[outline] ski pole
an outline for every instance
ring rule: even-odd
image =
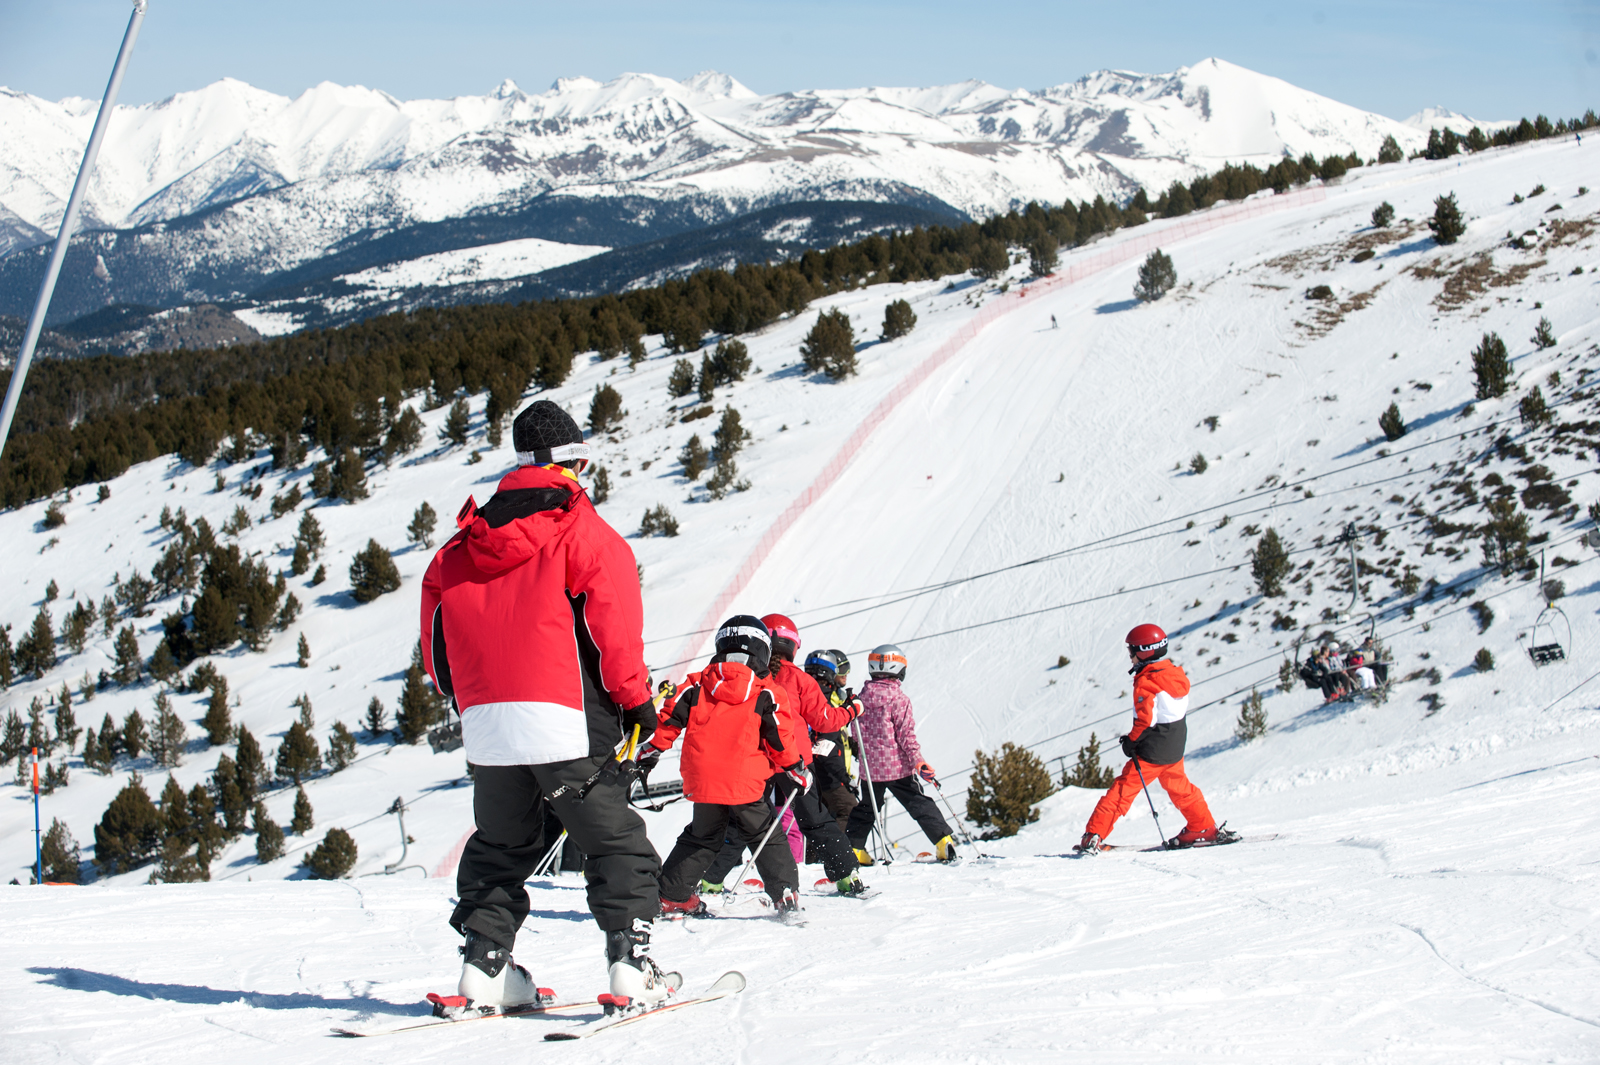
[[[564,829],[553,846],[535,868],[532,875],[538,876],[547,875],[554,867],[556,863],[556,857],[560,852],[568,836],[568,832]]]
[[[1152,815],[1161,838],[1162,847],[1167,847],[1167,841],[1159,825],[1159,820],[1146,783],[1143,777],[1138,758],[1136,756],[1132,760],[1140,780],[1142,788],[1152,811]]]
[[[43,886],[42,849],[42,837],[40,833],[40,782],[38,766],[38,747],[33,747],[32,752],[32,779],[33,801],[35,818],[36,852],[35,883]]]
[[[776,812],[771,825],[757,847],[753,849],[735,882],[736,885],[741,885],[760,852],[764,849],[768,841],[781,822],[782,817],[789,809],[795,798],[803,789],[798,789],[792,792],[781,808]],[[723,905],[727,906],[731,900],[733,891],[729,891],[724,894]]]
[[[932,781],[937,793],[950,815],[957,831],[961,834],[963,842],[970,845],[973,841],[964,826],[964,822],[955,813],[947,798],[942,791],[942,783],[935,777]]]
[[[881,809],[878,804],[869,763],[866,754],[866,746],[861,736],[859,724],[852,722],[852,729],[856,740],[860,748],[859,759],[869,805],[873,813],[873,821],[870,835],[877,840],[880,856],[886,864],[892,864],[892,856],[881,825]]]

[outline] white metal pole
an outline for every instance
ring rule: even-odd
[[[10,382],[0,414],[0,453],[7,441],[22,389],[34,352],[95,162],[133,47],[146,12],[147,0],[133,0],[133,10],[74,185],[24,339],[15,362]]]

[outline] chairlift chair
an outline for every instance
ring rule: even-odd
[[[1571,644],[1571,629],[1570,622],[1563,610],[1552,603],[1548,603],[1537,618],[1529,632],[1529,640],[1526,649],[1533,664],[1538,667],[1565,660],[1567,656],[1565,648]],[[1558,636],[1557,621],[1565,632],[1565,643]]]

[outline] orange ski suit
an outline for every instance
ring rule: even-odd
[[[1094,809],[1085,830],[1105,840],[1116,823],[1138,798],[1141,787],[1140,773],[1146,786],[1159,781],[1174,805],[1186,819],[1188,831],[1202,831],[1216,827],[1201,790],[1187,778],[1182,759],[1186,737],[1186,716],[1191,685],[1184,671],[1170,660],[1158,659],[1143,666],[1136,674],[1133,691],[1135,720],[1129,736],[1140,757],[1131,758]]]

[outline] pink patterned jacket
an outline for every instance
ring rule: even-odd
[[[911,776],[923,757],[917,737],[911,701],[902,689],[900,681],[892,679],[875,679],[867,682],[859,694],[865,710],[858,720],[865,751],[866,768],[874,782],[895,780]]]

